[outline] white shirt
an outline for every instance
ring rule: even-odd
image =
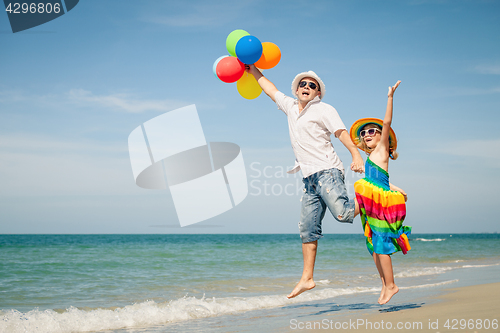
[[[287,115],[291,142],[296,159],[294,168],[287,173],[296,173],[300,168],[304,178],[323,170],[334,168],[344,171],[342,162],[336,153],[329,137],[339,130],[346,128],[336,110],[330,105],[322,102],[318,96],[308,103],[301,113],[298,107],[298,100],[287,96],[278,91],[275,95],[275,101],[278,107]]]

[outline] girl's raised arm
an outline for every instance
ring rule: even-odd
[[[379,143],[386,152],[389,153],[389,142],[390,128],[392,123],[393,109],[393,96],[395,91],[401,82],[402,81],[397,81],[395,85],[389,88],[388,95],[388,99],[386,111],[385,116],[383,122],[383,126],[381,136],[381,140]]]

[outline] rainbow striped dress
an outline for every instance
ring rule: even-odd
[[[372,256],[374,252],[380,254],[392,254],[398,251],[402,251],[405,255],[411,248],[407,236],[411,235],[411,227],[402,225],[406,214],[406,209],[404,197],[400,192],[390,190],[389,181],[389,174],[373,162],[368,157],[365,164],[365,178],[359,180],[355,182],[354,187],[356,195],[356,199],[359,205],[361,218],[367,247]]]

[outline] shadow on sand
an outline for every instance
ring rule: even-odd
[[[420,308],[424,303],[417,304],[413,303],[409,303],[407,304],[400,305],[394,306],[392,306],[388,308],[380,309],[379,311],[383,313],[388,312],[395,312],[408,309]]]
[[[374,309],[378,309],[378,311],[383,313],[388,312],[395,312],[403,310],[416,308],[420,308],[424,303],[417,304],[415,303],[409,303],[392,306],[388,307],[384,305],[364,303],[360,303],[346,304],[342,305],[334,303],[322,303],[318,304],[299,304],[283,307],[287,309],[302,308],[302,309],[309,308],[316,308],[319,310],[315,313],[303,315],[304,316],[317,316],[324,315],[330,313],[342,311],[363,310]]]

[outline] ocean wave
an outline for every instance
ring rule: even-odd
[[[327,285],[331,283],[331,281],[327,279],[322,280],[316,281],[316,284],[319,285]]]
[[[444,241],[447,239],[441,238],[430,239],[422,238],[416,238],[415,241],[423,241],[427,242],[440,241]]]
[[[394,275],[395,278],[418,277],[419,276],[432,275],[445,273],[447,271],[454,269],[453,267],[423,267],[425,268],[421,268],[409,269],[405,271],[401,272],[400,272]]]
[[[463,265],[462,268],[478,268],[487,267],[496,266],[500,265],[500,263],[495,263],[497,264],[490,264],[474,265]]]
[[[25,313],[15,310],[0,311],[0,332],[9,332],[13,333],[22,332],[47,333],[87,332],[133,328],[143,328],[202,318],[213,317],[267,308],[274,308],[301,302],[321,300],[346,295],[380,291],[380,287],[353,287],[349,288],[329,288],[317,289],[300,295],[293,299],[288,299],[283,295],[258,296],[245,298],[204,298],[186,297],[168,302],[160,303],[153,301],[147,301],[118,308],[79,309],[72,306],[65,311],[43,310],[35,309]]]
[[[411,289],[428,288],[435,287],[455,283],[459,281],[458,279],[453,279],[455,280],[450,280],[437,283],[429,284],[418,285],[405,287],[398,287],[401,289]]]
[[[292,299],[288,299],[283,295],[258,296],[245,298],[204,298],[186,297],[168,302],[160,303],[153,301],[147,301],[118,308],[79,309],[72,306],[63,312],[50,310],[41,311],[37,309],[24,313],[16,310],[0,311],[0,332],[66,333],[71,332],[87,332],[135,328],[143,328],[202,318],[213,317],[267,308],[274,308],[289,305],[295,303],[322,300],[347,295],[380,291],[381,287],[353,287],[349,288],[330,288],[316,289]],[[400,289],[429,288],[456,282],[459,280],[452,280],[438,283],[404,287]]]
[[[467,268],[480,268],[487,267],[496,266],[500,265],[500,263],[495,263],[493,264],[475,264],[477,265],[470,264],[459,266],[452,267],[448,266],[440,267],[430,267],[416,268],[410,269],[394,274],[394,278],[401,278],[414,277],[430,275],[442,274],[448,271],[456,269]],[[463,262],[463,260],[458,260],[454,262]]]

